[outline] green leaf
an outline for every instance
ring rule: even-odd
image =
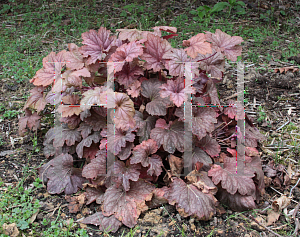
[[[218,2],[220,3],[216,3],[213,8],[212,7],[211,13],[218,12],[223,10],[227,7],[229,6],[230,8],[230,4],[226,2]]]
[[[280,11],[281,15],[285,16],[286,15],[285,11],[282,10]]]
[[[239,1],[237,2],[236,3],[236,4],[242,6],[246,6],[246,5],[243,1]]]
[[[239,6],[237,6],[236,11],[237,9],[237,14],[241,15],[246,14],[246,13],[245,9]]]
[[[191,9],[190,14],[195,15],[199,14],[198,13],[196,10],[192,10]]]
[[[18,229],[24,230],[29,228],[28,222],[24,220],[20,220],[17,226],[20,228]]]
[[[120,14],[121,17],[126,17],[127,16],[127,12],[123,10]]]
[[[212,8],[206,5],[203,6],[203,7],[206,11],[210,11],[211,9]]]
[[[203,19],[202,18],[206,15],[206,12],[204,11],[198,13],[199,18]]]

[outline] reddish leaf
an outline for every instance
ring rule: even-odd
[[[253,127],[252,127],[246,123],[245,134],[245,145],[248,147],[257,147],[258,143],[256,142],[261,141],[259,142],[266,140],[266,137],[262,134],[261,134],[257,128]]]
[[[116,36],[110,36],[110,31],[103,27],[101,27],[98,31],[92,30],[89,31],[81,34],[83,39],[82,44],[84,44],[79,50],[83,55],[85,57],[91,56],[90,57],[86,62],[88,65],[96,62],[96,60],[101,60],[105,57],[104,53],[109,51],[109,50],[116,38]]]
[[[136,58],[141,55],[143,54],[143,45],[140,44],[134,41],[132,43],[126,44],[121,45],[120,47],[116,49],[116,52],[111,55],[110,60],[117,62],[119,62],[114,65],[115,72],[121,71],[123,66],[125,62],[132,62],[134,58]]]
[[[167,108],[170,103],[171,103],[169,99],[170,98],[161,98],[160,93],[159,93],[161,89],[159,88],[163,83],[157,79],[152,79],[144,81],[142,83],[141,89],[142,88],[141,94],[145,97],[150,99],[152,101],[146,104],[146,110],[149,114],[162,116],[166,115]]]
[[[177,28],[176,27],[164,26],[155,26],[157,27],[153,27],[151,28],[155,31],[153,32],[157,32],[157,34],[160,34],[160,31],[165,31],[171,33],[175,33],[177,32]]]
[[[178,107],[180,107],[183,103],[185,100],[185,94],[188,93],[194,94],[195,93],[195,89],[192,87],[189,88],[185,87],[184,83],[184,79],[179,77],[175,80],[169,80],[168,79],[167,84],[163,84],[163,85],[159,87],[163,90],[160,91],[160,96],[163,98],[169,97],[170,95],[170,100]]]
[[[99,97],[105,92],[106,88],[102,86],[101,87],[97,87],[93,89],[87,91],[82,94],[84,96],[81,100],[80,105],[82,111],[90,109],[93,105],[103,106],[106,103],[102,103],[105,102]]]
[[[42,86],[46,87],[54,82],[54,80],[58,80],[60,77],[61,72],[62,68],[65,64],[64,54],[67,52],[63,50],[56,55],[55,52],[51,52],[48,56],[43,59],[43,68],[37,71],[37,72],[34,78],[30,80],[30,82],[37,86]]]
[[[72,43],[69,43],[68,46],[69,52],[66,52],[64,56],[64,57],[66,61],[66,65],[67,69],[73,70],[77,70],[83,68],[84,65],[83,58],[82,54],[79,52],[79,48],[76,44]]]
[[[76,152],[76,148],[75,145],[69,146],[65,145],[62,147],[57,148],[53,147],[53,142],[47,143],[44,142],[44,150],[43,148],[44,155],[47,159],[48,158],[51,156],[57,156],[63,153],[64,155],[65,153],[74,154]]]
[[[161,188],[155,188],[153,191],[153,195],[151,201],[150,200],[147,204],[151,209],[154,208],[160,207],[164,204],[168,203],[168,201],[164,196],[167,191],[168,191],[168,187],[166,186],[165,186]]]
[[[115,75],[117,79],[117,80],[120,84],[125,86],[125,88],[126,88],[136,81],[139,77],[139,76],[144,74],[144,72],[141,67],[137,66],[139,65],[134,65],[130,63],[125,63],[121,71],[117,72]]]
[[[81,139],[80,133],[75,129],[76,130],[72,130],[62,126],[60,127],[51,128],[46,134],[44,143],[51,143],[49,142],[53,141],[53,146],[57,148],[58,147],[62,147],[64,144],[65,143],[69,146],[70,146],[74,145],[76,141],[80,141]]]
[[[235,61],[237,60],[237,56],[240,56],[242,51],[242,46],[238,45],[239,44],[243,41],[242,37],[238,36],[231,36],[225,33],[218,29],[217,29],[215,33],[215,34],[208,32],[206,32],[206,37],[207,41],[211,42],[213,47],[216,51],[221,52],[230,60]]]
[[[211,100],[211,104],[216,105],[220,105],[219,96],[218,93],[215,83],[214,83],[211,78],[207,83],[207,91]],[[223,111],[221,110],[223,110],[221,106],[219,108],[219,110]]]
[[[253,196],[243,195],[236,193],[233,195],[227,192],[226,190],[222,189],[218,192],[217,196],[218,200],[222,203],[226,205],[230,208],[235,211],[244,211],[249,210],[257,208],[256,207]]]
[[[178,36],[178,34],[172,34],[164,36],[162,38],[167,40],[174,37],[174,36]]]
[[[66,92],[60,93],[56,93],[52,91],[49,91],[46,96],[45,98],[46,102],[52,105],[56,105],[56,104],[60,103],[63,96],[67,95]]]
[[[152,194],[153,189],[154,190],[155,186],[141,179],[136,182],[130,182],[130,190],[127,192],[120,188],[116,188],[116,185],[109,187],[106,191],[104,195],[104,202],[102,206],[103,215],[108,216],[114,214],[116,218],[122,222],[122,223],[130,228],[134,227],[137,223],[137,219],[141,212],[141,207],[144,210],[145,201],[150,201]]]
[[[138,180],[140,175],[140,171],[139,171],[141,167],[139,164],[137,164],[125,166],[125,163],[121,161],[115,161],[114,165],[114,169],[115,175],[116,173],[118,177],[118,181],[123,185],[125,191],[129,191],[130,187],[130,185],[129,180],[136,181]]]
[[[60,122],[67,124],[67,125],[69,129],[73,129],[77,128],[78,124],[79,125],[81,121],[79,116],[73,115],[69,117],[62,117],[60,118]]]
[[[135,81],[135,82],[131,84],[127,90],[128,95],[129,95],[133,98],[135,98],[139,96],[140,95],[141,87],[141,83],[139,81]]]
[[[222,188],[232,195],[238,192],[242,195],[253,195],[255,192],[255,185],[252,179],[254,175],[253,171],[246,167],[243,169],[244,175],[237,174],[236,171],[236,162],[231,161],[233,162],[232,163],[224,162],[224,168],[218,165],[214,164],[210,170],[208,171],[208,175],[212,177],[212,181],[217,185],[221,182]]]
[[[188,46],[188,48],[184,49],[190,57],[194,58],[199,54],[197,53],[203,54],[212,53],[212,51],[210,43],[205,42],[206,39],[204,34],[203,33],[199,33],[188,40],[184,40],[183,43],[184,46]]]
[[[121,93],[112,92],[114,94],[113,98],[111,92],[109,92],[107,94],[107,99],[109,100],[113,100],[114,107],[115,109],[111,111],[110,115],[112,120],[114,120],[117,129],[118,128],[119,128],[123,130],[127,130],[130,128],[134,128],[135,126],[135,121],[133,118],[135,113],[134,104],[133,102],[127,94]]]
[[[211,77],[221,79],[223,75],[225,63],[224,57],[221,52],[217,52],[213,49],[212,53],[210,54],[202,55],[204,54],[198,54],[194,61],[198,61],[201,60],[200,63],[200,67],[201,69],[206,71],[206,73],[211,74]]]
[[[98,131],[101,129],[106,127],[106,111],[105,111],[106,109],[102,107],[93,107],[90,111],[90,116],[84,119],[84,121],[92,127],[94,131]]]
[[[64,50],[56,54],[55,52],[51,52],[49,55],[44,58],[43,59],[43,68],[48,69],[50,69],[54,71],[54,68],[58,69],[57,70],[57,71],[61,71],[62,68],[65,64],[65,58],[64,58],[66,51]]]
[[[149,164],[150,166],[147,172],[151,177],[154,173],[154,175],[159,176],[161,174],[162,170],[161,168],[163,165],[161,157],[158,155],[151,155],[153,156],[149,157]]]
[[[90,159],[90,160],[95,158],[95,157],[97,153],[98,151],[99,153],[99,143],[91,143],[93,144],[89,147],[84,147],[83,150],[83,158]]]
[[[159,119],[157,120],[156,121],[155,126],[156,128],[169,129],[173,121],[170,121],[170,122],[168,125],[164,119]]]
[[[202,220],[207,220],[211,218],[215,213],[215,207],[216,201],[213,195],[204,193],[192,184],[187,185],[184,181],[179,178],[175,177],[173,182],[172,182],[168,191],[165,196],[168,200],[170,205],[174,205],[176,202],[176,209],[183,209],[187,216],[191,216],[197,217]]]
[[[224,114],[228,115],[229,118],[234,119],[235,117],[235,120],[243,119],[245,118],[244,107],[237,101],[232,100],[228,100],[227,103],[227,104],[231,106],[229,106],[224,109]]]
[[[81,123],[79,128],[76,130],[81,131],[81,134],[84,139],[91,133],[92,129],[92,128],[89,124],[82,122],[84,123]]]
[[[104,195],[104,193],[101,188],[89,187],[87,187],[84,194],[87,200],[86,206],[87,205],[88,205],[95,201],[96,201],[97,204],[102,204]]]
[[[66,117],[71,116],[75,114],[75,115],[79,115],[81,112],[80,105],[78,105],[79,101],[79,96],[77,95],[71,94],[73,95],[69,95],[62,97],[62,101],[64,104],[59,106],[58,108],[58,112],[61,113],[62,113],[62,117]]]
[[[96,226],[100,225],[99,226],[100,231],[112,232],[114,233],[122,226],[122,222],[121,222],[113,215],[112,215],[108,217],[103,215],[102,212],[96,212],[96,213],[88,217],[81,221],[81,223],[86,224],[92,224]]]
[[[164,149],[164,150],[168,152],[174,154],[175,150],[176,149],[181,152],[185,151],[184,150],[184,123],[176,120],[170,127],[169,129],[165,129],[157,127],[151,130],[150,138],[154,140],[155,140],[159,148],[162,144]]]
[[[85,180],[81,175],[81,170],[77,168],[73,168],[73,159],[71,155],[67,154],[62,154],[55,158],[46,164],[42,166],[39,170],[39,177],[43,179],[44,174],[49,179],[47,185],[47,191],[51,194],[61,194],[64,190],[65,194],[70,194],[78,192],[78,188],[82,188],[82,185]]]
[[[133,164],[141,163],[143,167],[148,167],[149,165],[150,155],[156,153],[158,149],[158,147],[156,143],[153,139],[149,139],[145,141],[144,141],[139,145],[136,146],[133,150],[133,155],[130,160],[130,163]]]
[[[91,135],[90,135],[82,140],[77,146],[76,149],[76,151],[79,157],[82,158],[83,156],[83,148],[86,147],[90,147],[92,144],[92,142],[97,143],[99,142],[102,137],[101,136],[99,132],[95,132]]]
[[[144,53],[141,57],[142,60],[146,60],[144,67],[148,70],[152,69],[155,72],[157,72],[164,68],[165,59],[163,59],[164,54],[165,54],[171,50],[171,46],[169,42],[166,40],[162,39],[158,36],[156,36],[152,34],[148,34],[147,39],[145,43],[145,48]]]
[[[40,121],[38,120],[42,117],[38,115],[37,112],[36,112],[32,114],[32,113],[29,109],[25,109],[25,116],[24,116],[19,119],[19,124],[18,122],[19,128],[19,134],[20,136],[24,136],[24,134],[26,131],[26,125],[29,129],[36,130],[37,130],[40,125]]]
[[[119,152],[117,156],[122,160],[126,160],[131,154],[131,150],[134,146],[134,143],[128,142],[126,142],[126,147],[122,148],[120,152]]]
[[[43,95],[44,88],[42,87],[44,86],[40,86],[33,88],[30,92],[31,94],[23,108],[23,110],[24,110],[29,107],[29,108],[36,109],[38,113],[44,109],[47,102],[46,101]]]
[[[202,94],[205,86],[206,86],[207,81],[208,83],[209,78],[204,72],[200,72],[202,73],[198,73],[200,74],[194,78],[193,79],[193,86],[196,90],[196,93],[198,93]],[[200,97],[196,97],[195,100],[196,98],[200,99]],[[193,100],[194,102],[194,97]],[[203,104],[205,104],[204,102]]]
[[[92,159],[90,163],[84,166],[82,172],[82,176],[88,179],[93,179],[97,178],[97,176],[102,174],[106,174],[106,155],[105,155],[99,151],[94,159]]]
[[[91,73],[89,72],[87,68],[82,68],[82,69],[74,71],[69,70],[64,72],[62,76],[65,80],[65,84],[70,87],[73,86],[82,88],[82,80],[81,76],[83,77],[87,77],[87,78],[91,77]]]
[[[197,162],[198,162],[202,163],[205,170],[209,170],[210,168],[210,164],[212,164],[212,160],[203,150],[198,147],[194,147],[193,151],[192,160],[193,170],[195,166]]]
[[[246,163],[246,167],[252,170],[256,174],[255,179],[257,180],[258,186],[258,191],[259,189],[262,193],[265,186],[264,181],[264,173],[262,169],[261,161],[259,156],[253,156],[255,157],[251,157],[251,162]],[[275,174],[276,176],[276,172],[275,170]]]
[[[199,140],[206,136],[207,132],[209,133],[213,131],[214,129],[214,123],[217,123],[217,118],[216,120],[217,114],[213,108],[203,107],[194,107],[193,110],[192,124],[188,124],[190,128],[192,125],[192,133],[197,136]],[[182,107],[176,109],[175,114],[175,115],[181,119],[178,120],[183,121],[184,119],[184,113],[183,106],[180,106]]]
[[[143,119],[143,115],[141,112],[137,111],[134,117],[134,118],[136,122],[136,125],[138,129],[137,134],[138,137],[139,135],[139,142],[142,143],[142,141],[148,140],[150,136],[151,131],[155,126],[155,117],[153,116],[147,116],[149,117],[145,120]]]
[[[112,143],[108,143],[107,149],[113,153],[115,155],[117,155],[121,150],[121,148],[126,146],[126,141],[133,142],[135,138],[135,134],[132,133],[132,129],[126,130],[128,131],[124,131],[121,129],[117,129],[119,128],[114,129],[114,125],[112,124],[108,124],[107,127],[107,136],[113,138],[113,142]]]
[[[197,146],[201,147],[202,149],[208,153],[211,157],[215,157],[218,156],[221,150],[221,148],[217,141],[209,136],[210,135],[207,135],[203,138],[198,142],[197,141]]]
[[[169,59],[168,64],[167,62],[166,66],[169,71],[169,74],[173,76],[177,76],[182,77],[184,76],[185,68],[185,64],[182,62],[189,62],[190,60],[187,56],[186,52],[182,49],[172,49],[172,51],[170,51],[164,54],[163,59]]]

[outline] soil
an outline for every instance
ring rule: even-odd
[[[245,72],[245,97],[248,101],[245,105],[245,109],[251,119],[262,132],[275,136],[279,133],[275,130],[288,121],[293,122],[296,126],[300,127],[300,72],[291,70],[284,73],[271,71],[270,69],[291,66],[287,63],[270,61],[267,67],[256,70],[256,66],[249,62],[244,66],[248,66]],[[217,214],[209,221],[198,221],[192,218],[182,218],[172,205],[164,205],[164,207],[149,210],[139,216],[138,223],[139,229],[134,236],[145,236],[150,229],[148,236],[158,236],[161,232],[163,236],[182,236],[179,229],[183,228],[186,236],[240,236],[276,236],[269,231],[251,219],[252,212],[236,213],[221,205],[218,209]],[[16,185],[23,177],[23,168],[28,164],[30,170],[41,165],[46,159],[43,154],[42,145],[45,132],[50,128],[50,124],[43,124],[41,130],[37,133],[38,145],[41,149],[29,158],[28,153],[33,150],[32,140],[34,134],[30,133],[21,138],[18,134],[18,119],[4,119],[0,124],[0,135],[6,143],[0,145],[0,178],[7,185]],[[79,220],[95,212],[99,206],[94,204],[83,206],[79,212],[75,214],[69,213],[68,204],[65,195],[49,195],[44,187],[33,193],[41,203],[43,212],[39,213],[35,221],[41,223],[44,217],[54,221],[58,214],[58,207],[62,206],[60,218],[67,220],[71,218]],[[30,82],[23,82],[17,85],[11,86],[10,81],[2,80],[0,86],[0,103],[5,105],[9,110],[17,110],[24,105],[23,94],[32,88]],[[228,64],[223,82],[218,84],[220,98],[231,97],[236,91],[236,72]],[[271,188],[273,184],[267,187],[264,195],[257,206],[256,218],[261,217],[265,219],[267,214],[262,210],[270,205],[275,196],[281,196]],[[295,228],[294,224],[287,225],[283,215],[271,226],[274,231],[279,230],[289,232]],[[255,21],[263,9],[258,7],[255,1],[249,1],[249,5],[253,8],[249,17]],[[183,10],[175,0],[170,3],[160,5],[161,11],[173,4],[177,15]],[[255,122],[259,117],[259,105],[264,108],[266,115],[265,121],[260,123]],[[262,150],[263,165],[274,159],[272,154]],[[88,226],[88,232],[93,236],[100,236],[98,228],[93,226]],[[122,226],[113,236],[120,236],[129,232],[129,228]],[[35,175],[31,175],[24,181],[24,188],[29,187],[35,179]],[[295,201],[300,201],[299,188],[295,187],[293,192]],[[251,41],[245,41],[244,52],[253,46]],[[273,1],[258,1],[262,4],[268,5],[281,4]],[[295,55],[293,60],[299,65],[299,55]],[[293,161],[299,159],[299,153],[294,153]],[[288,192],[288,188],[280,188],[278,192]],[[213,2],[207,1],[202,3],[212,6]],[[50,227],[39,224],[41,230]],[[292,203],[288,209],[293,209],[296,205]],[[82,223],[80,227],[86,227]]]

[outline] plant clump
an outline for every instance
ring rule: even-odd
[[[158,26],[151,31],[142,31],[134,29],[119,29],[117,35],[102,27],[97,31],[91,30],[82,34],[83,42],[81,48],[72,43],[68,44],[68,51],[64,50],[58,53],[52,52],[43,59],[43,66],[30,81],[35,86],[24,107],[25,116],[19,119],[19,134],[24,135],[28,128],[35,130],[39,128],[39,121],[46,110],[53,110],[53,105],[58,106],[61,125],[52,128],[46,133],[44,141],[44,155],[51,160],[39,169],[39,176],[47,185],[48,192],[52,194],[74,194],[80,189],[85,189],[86,205],[95,202],[101,206],[98,212],[84,219],[82,223],[99,225],[101,230],[116,232],[122,224],[131,228],[135,226],[140,214],[150,208],[158,207],[164,203],[175,205],[179,213],[184,217],[191,216],[203,220],[208,220],[215,214],[218,200],[234,210],[246,210],[254,208],[264,188],[263,172],[257,146],[264,138],[247,118],[245,126],[245,151],[243,174],[236,173],[237,155],[237,145],[236,140],[240,135],[236,128],[238,119],[244,119],[244,111],[242,105],[235,101],[230,100],[224,109],[220,104],[216,84],[221,81],[224,71],[225,57],[229,60],[236,61],[242,50],[242,38],[238,36],[230,36],[221,31],[200,33],[183,42],[183,48],[175,49],[167,40],[177,35],[176,27]],[[185,149],[185,109],[186,94],[192,95],[191,122],[188,126],[192,134],[191,158],[183,160]],[[185,164],[190,164],[192,168],[187,176],[183,177]],[[187,73],[185,69],[185,63],[190,63],[191,68]],[[187,78],[192,78],[191,85],[187,86]],[[162,31],[171,33],[162,37]]]

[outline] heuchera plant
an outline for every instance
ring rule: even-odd
[[[243,174],[236,174],[236,139],[239,135],[236,131],[237,119],[244,119],[244,111],[242,105],[232,100],[227,101],[228,105],[236,105],[223,108],[220,104],[216,86],[223,76],[225,59],[236,61],[242,50],[240,44],[243,40],[238,36],[232,37],[221,31],[201,33],[183,42],[183,49],[172,48],[167,39],[177,36],[175,27],[161,26],[154,27],[152,32],[133,29],[118,29],[118,35],[112,35],[110,31],[102,27],[97,31],[91,30],[82,34],[83,46],[79,47],[72,43],[68,45],[68,51],[52,52],[43,59],[43,66],[30,81],[35,87],[24,107],[25,116],[19,119],[19,131],[22,136],[29,129],[38,130],[40,117],[47,110],[53,110],[53,105],[58,106],[61,125],[50,129],[46,134],[44,142],[44,153],[47,158],[55,157],[39,169],[39,176],[47,185],[48,192],[52,194],[74,194],[81,188],[85,189],[86,205],[95,202],[102,206],[97,213],[84,219],[82,223],[99,225],[101,230],[116,232],[122,223],[130,228],[134,227],[141,212],[168,203],[175,206],[183,217],[191,216],[203,220],[208,220],[215,214],[218,200],[234,210],[240,211],[255,208],[255,204],[264,190],[263,172],[257,146],[259,141],[264,139],[246,116],[245,135],[245,158]],[[184,159],[184,109],[185,93],[191,93],[193,97],[193,105],[191,127],[193,143],[191,161],[193,170],[183,178]],[[192,62],[192,86],[186,87],[184,62]],[[107,87],[107,73],[114,73],[114,91]],[[114,162],[109,165],[106,158],[110,152],[115,156]],[[114,72],[107,72],[107,62],[114,63]],[[161,31],[172,33],[162,37]],[[112,119],[113,123],[107,122],[107,115]],[[219,105],[214,107],[204,106],[209,104]],[[113,142],[106,142],[112,136]],[[112,109],[113,113],[108,114],[108,109]],[[113,106],[108,108],[109,100]]]

